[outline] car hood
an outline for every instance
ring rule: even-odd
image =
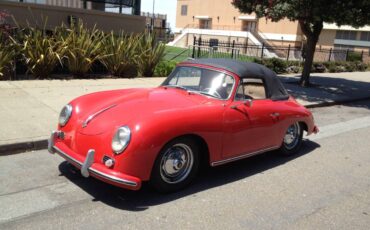
[[[204,96],[192,93],[191,94],[184,90],[171,88],[159,87],[158,88],[142,89],[130,89],[109,91],[105,91],[91,94],[80,97],[71,102],[74,108],[76,119],[74,119],[76,123],[78,132],[87,135],[95,135],[103,133],[108,130],[124,125],[132,124],[138,122],[142,119],[150,119],[154,116],[163,115],[176,111],[191,109],[209,101],[214,100]]]

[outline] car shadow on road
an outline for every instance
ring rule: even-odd
[[[65,177],[93,197],[93,202],[98,201],[115,208],[130,211],[143,211],[153,206],[160,205],[171,201],[189,196],[197,197],[197,193],[253,176],[257,174],[262,174],[266,171],[305,155],[313,151],[321,145],[308,140],[304,140],[301,151],[296,155],[289,157],[285,157],[278,155],[276,151],[269,152],[242,160],[213,168],[210,167],[202,171],[193,184],[182,190],[174,193],[166,194],[161,194],[154,191],[150,186],[145,183],[140,191],[131,191],[119,188],[102,182],[93,178],[83,178],[79,171],[75,171],[66,161],[59,164],[60,175]]]

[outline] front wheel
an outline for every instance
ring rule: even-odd
[[[199,165],[199,152],[197,144],[192,139],[186,138],[179,138],[167,144],[161,151],[156,160],[154,165],[150,182],[155,189],[160,192],[172,192],[180,189],[186,186],[193,180],[196,175],[198,171]]]
[[[303,135],[303,131],[302,127],[299,122],[297,122],[288,127],[288,128],[285,134],[282,145],[280,148],[280,151],[282,155],[289,156],[294,154],[299,151],[300,147],[301,147]]]

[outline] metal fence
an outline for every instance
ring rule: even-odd
[[[273,57],[281,59],[296,61],[302,61],[305,57],[305,50],[304,46],[300,47],[288,45],[289,46],[273,46],[265,44],[259,45],[251,45],[247,43],[240,43],[233,41],[227,42],[214,39],[206,40],[194,37],[193,44],[189,47],[192,59],[193,58],[212,57],[217,58],[247,59],[252,57],[265,58],[271,58]],[[370,62],[369,51],[365,52],[365,51],[358,52],[352,51],[348,49],[344,50],[329,48],[331,49],[323,49],[317,48],[314,55],[314,61],[320,62],[331,61],[343,61],[356,60],[368,63]]]

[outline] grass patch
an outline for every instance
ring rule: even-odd
[[[185,60],[189,57],[188,54],[188,50],[187,48],[183,48],[171,46],[166,46],[165,51],[165,53],[164,60],[168,61],[172,61],[181,62]]]

